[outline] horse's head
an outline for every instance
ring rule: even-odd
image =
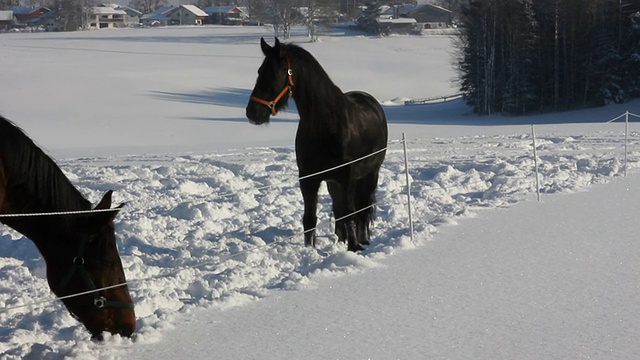
[[[283,47],[276,37],[274,47],[267,44],[263,38],[261,38],[261,49],[265,56],[264,60],[258,71],[258,77],[246,109],[246,116],[252,124],[261,124],[269,122],[270,116],[275,115],[278,111],[286,106],[289,99],[292,95],[293,87],[293,75],[290,60],[283,52]]]
[[[58,295],[72,315],[85,325],[94,338],[100,338],[103,331],[130,337],[135,329],[136,321],[132,300],[129,294],[124,273],[116,244],[113,220],[123,204],[111,211],[98,212],[76,217],[69,230],[68,248],[57,250],[62,255],[47,261],[47,276],[50,287]],[[111,191],[108,191],[94,210],[107,210],[111,208]]]

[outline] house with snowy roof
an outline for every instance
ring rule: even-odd
[[[205,13],[209,16],[209,20],[207,23],[215,24],[230,25],[241,25],[249,20],[249,16],[247,13],[245,8],[236,6],[212,6],[203,9]]]
[[[86,15],[86,28],[91,29],[122,28],[131,26],[139,23],[139,19],[142,14],[141,12],[129,7],[116,4],[102,4],[102,5],[90,8]]]
[[[179,25],[200,25],[204,24],[209,15],[195,5],[183,5],[175,6],[171,5],[158,8],[153,13],[144,15],[140,18],[140,22],[145,26],[156,26]]]
[[[35,29],[40,31],[49,30],[57,30],[56,12],[46,7],[18,6],[10,8],[13,12],[16,23],[16,27]]]
[[[91,7],[87,14],[86,28],[91,29],[122,28],[128,26],[125,22],[126,12],[122,10],[114,8],[110,6],[101,6],[97,7]]]

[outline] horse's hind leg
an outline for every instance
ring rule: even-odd
[[[312,178],[305,179],[300,181],[300,186],[303,197],[304,204],[303,225],[304,231],[305,245],[315,247],[316,241],[316,234],[315,230],[317,221],[317,217],[316,210],[318,198],[318,192],[321,180],[312,177]]]
[[[344,217],[348,214],[345,201],[345,197],[344,192],[340,184],[334,181],[327,181],[327,185],[328,191],[332,199],[332,207],[334,215],[335,221],[335,233],[338,237],[338,241],[343,243],[347,241],[347,235],[346,220]]]
[[[343,199],[345,206],[346,217],[344,220],[345,224],[343,228],[345,229],[347,241],[347,250],[355,252],[363,249],[359,242],[357,235],[356,217],[358,208],[356,207],[355,194],[357,187],[357,183],[354,181],[349,181],[343,189]]]
[[[375,196],[378,180],[378,173],[375,172],[357,181],[356,189],[355,204],[357,210],[361,210],[355,216],[357,236],[359,244],[364,245],[368,245],[370,236],[370,227],[375,215],[375,205],[376,201]]]
[[[335,232],[338,237],[339,241],[347,243],[347,250],[356,252],[363,249],[359,244],[357,237],[357,228],[355,223],[354,210],[358,210],[353,206],[355,205],[353,193],[356,185],[355,182],[347,182],[345,190],[344,184],[334,180],[327,182],[327,186],[332,199],[332,206],[336,222],[336,227]]]
[[[3,165],[1,159],[0,162],[0,213],[4,212],[3,211],[4,203],[6,196],[7,181]]]

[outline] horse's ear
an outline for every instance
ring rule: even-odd
[[[283,48],[281,45],[281,43],[277,37],[275,37],[275,43],[273,48],[275,53],[280,57],[283,58],[284,56],[283,52]]]
[[[121,208],[125,205],[124,203],[112,209],[111,208],[113,190],[109,190],[103,197],[100,201],[95,207],[94,210],[113,210],[111,211],[102,211],[89,214],[83,221],[86,229],[91,233],[96,233],[100,231],[108,224],[113,221]]]
[[[96,205],[95,210],[99,210],[112,208],[111,207],[113,190],[109,190],[103,197],[100,202]]]
[[[111,208],[113,191],[109,190],[103,197],[101,201],[97,204],[94,210],[105,210]],[[124,207],[125,203],[123,203],[118,206],[114,208],[114,211],[106,212],[106,218],[110,221],[114,219],[120,209]]]
[[[272,49],[272,47],[266,43],[266,42],[262,36],[261,38],[261,43],[260,41],[261,49],[262,51],[265,56],[268,56]]]

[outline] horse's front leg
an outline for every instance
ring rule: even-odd
[[[319,178],[310,178],[299,181],[303,197],[304,204],[303,225],[304,230],[305,246],[310,246],[315,247],[316,243],[316,231],[315,231],[317,220],[316,210],[318,198],[318,192],[321,181]]]

